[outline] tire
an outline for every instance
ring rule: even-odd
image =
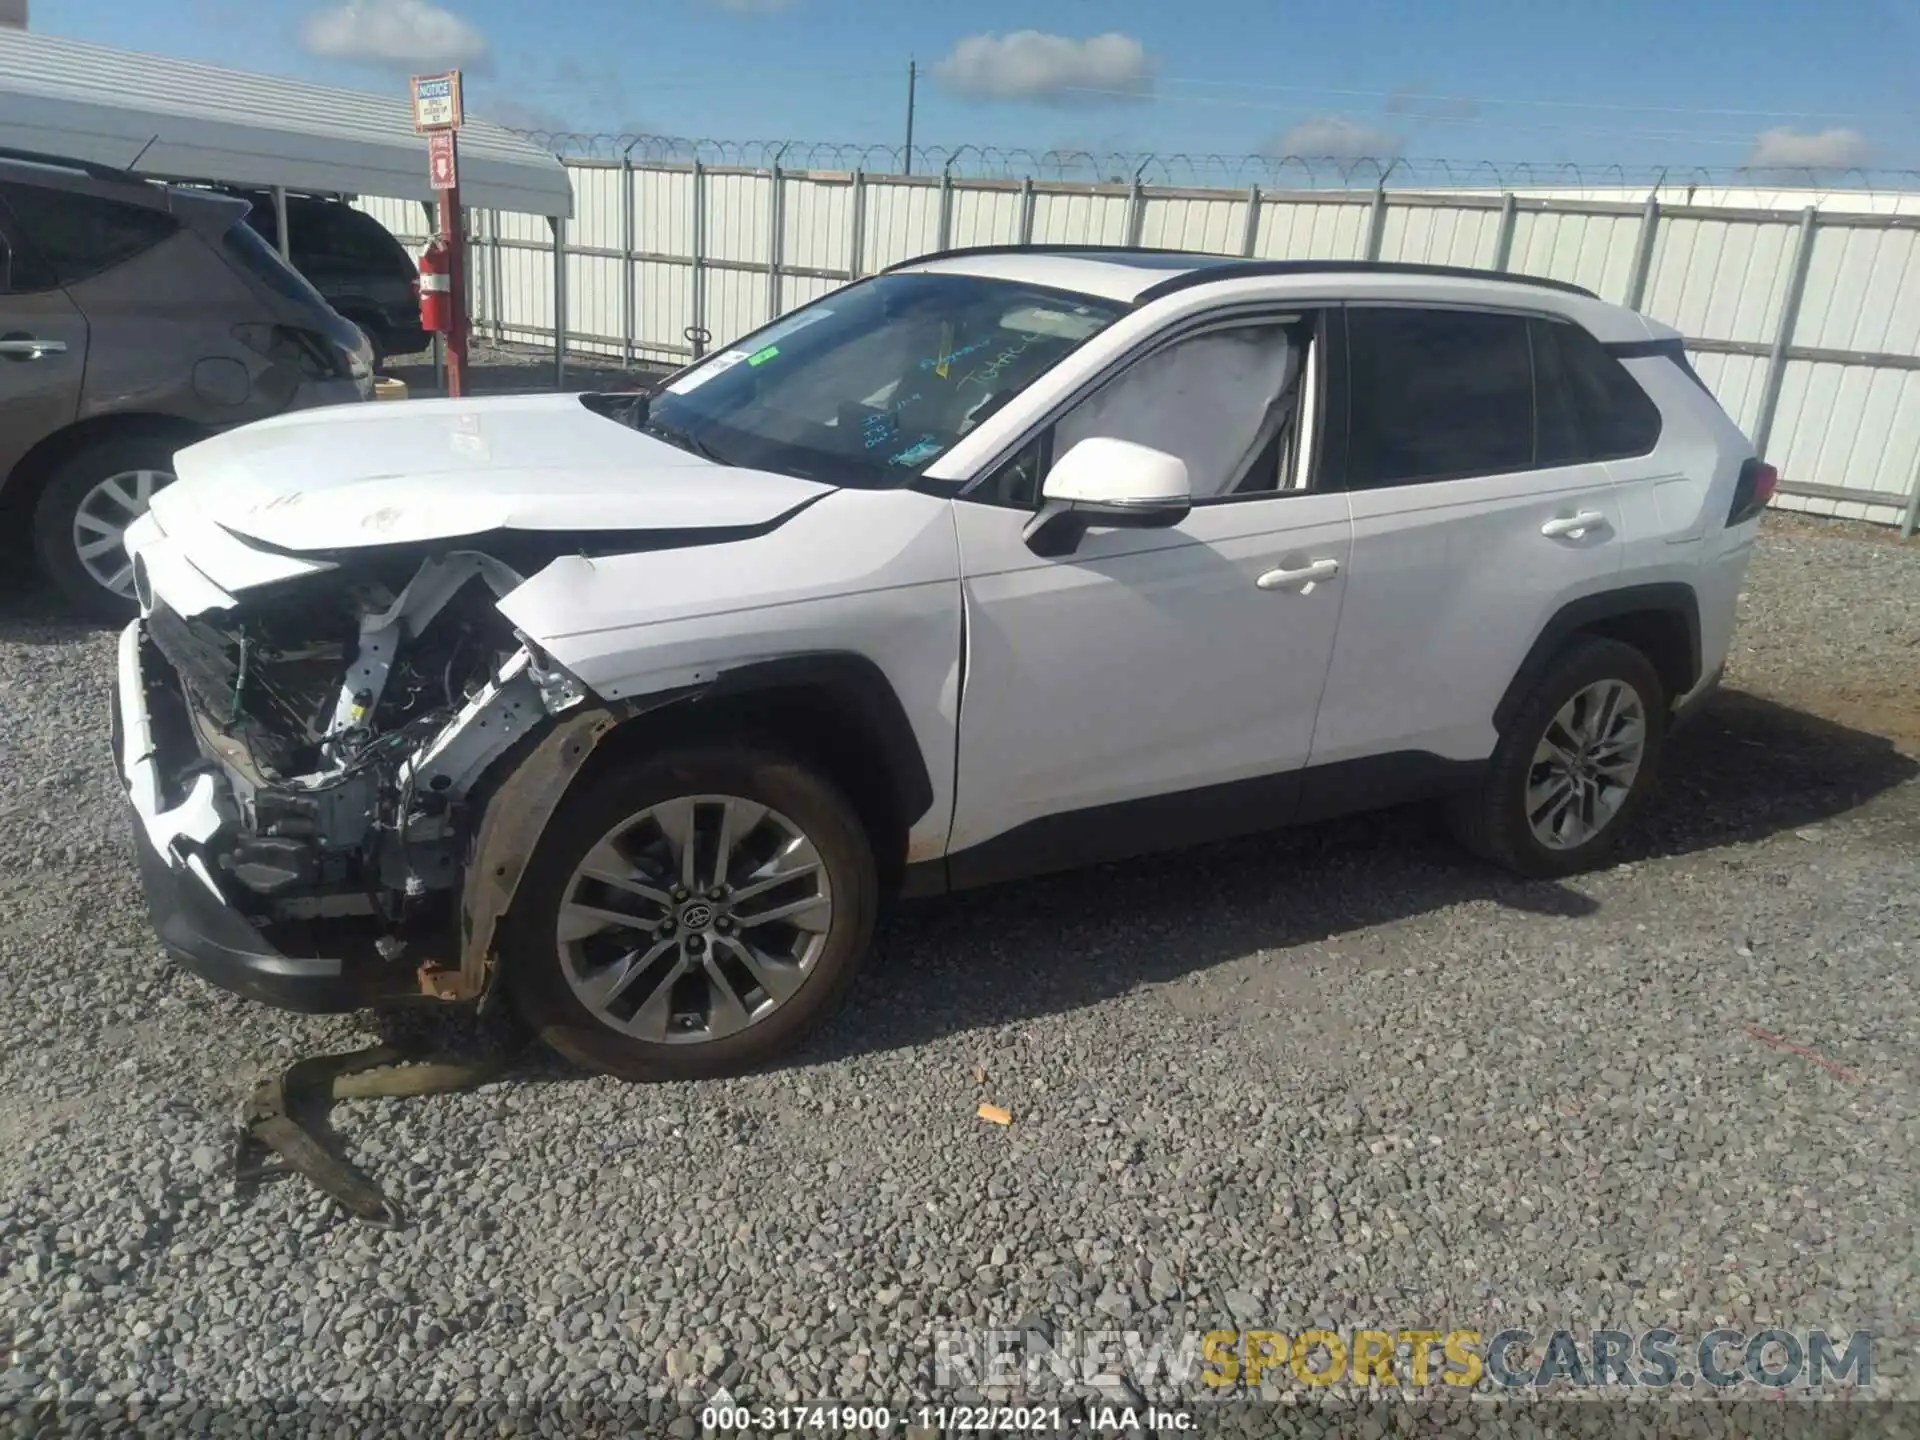
[[[1632,823],[1652,786],[1666,735],[1668,698],[1653,665],[1641,651],[1616,641],[1591,636],[1577,640],[1556,657],[1519,706],[1498,745],[1479,788],[1456,797],[1449,805],[1449,819],[1456,836],[1472,852],[1527,878],[1556,878],[1590,868],[1604,857]],[[1551,734],[1580,757],[1576,773],[1592,778],[1564,789],[1556,781],[1568,770],[1558,759],[1540,760]],[[1603,712],[1592,708],[1610,693],[1617,695],[1608,734],[1588,744],[1579,721],[1604,725]],[[1637,707],[1640,735],[1638,760],[1629,773],[1623,758],[1629,751],[1633,707]],[[1533,822],[1536,814],[1559,841],[1550,844]],[[1556,796],[1586,795],[1581,804],[1555,803]],[[1574,723],[1570,727],[1564,714],[1571,705]]]
[[[152,493],[173,481],[173,454],[192,437],[159,432],[116,436],[91,443],[64,460],[49,475],[35,502],[33,533],[36,558],[42,570],[74,611],[95,619],[122,623],[138,613],[123,550],[112,549],[84,558],[79,547],[108,540],[107,527],[117,525],[122,529],[146,509]],[[126,586],[116,594],[94,572],[125,571]]]
[[[632,1081],[704,1078],[757,1068],[785,1050],[838,1006],[871,944],[880,898],[873,848],[854,808],[832,783],[792,758],[748,746],[717,745],[675,751],[611,772],[567,797],[548,824],[503,925],[501,950],[506,988],[521,1016],[555,1050],[582,1067]],[[721,828],[719,797],[732,797],[733,863],[726,877],[733,893],[716,901],[712,887]],[[671,889],[685,848],[669,842],[669,831],[686,834],[688,812],[695,816],[696,887],[680,897]],[[582,866],[625,877],[623,887],[578,874]],[[606,909],[635,916],[635,925],[601,924]],[[797,924],[761,916],[768,909],[797,911]],[[613,996],[596,1009],[586,998],[594,986]],[[766,876],[791,872],[799,878],[769,886]],[[799,871],[810,855],[819,862],[814,876]],[[778,865],[765,857],[776,852],[793,857]],[[767,807],[767,818],[755,820],[752,807]],[[584,916],[569,903],[597,907]],[[635,883],[659,898],[642,898]],[[716,987],[725,983],[734,1005]]]

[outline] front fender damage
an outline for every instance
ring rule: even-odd
[[[543,832],[582,767],[623,718],[603,707],[580,710],[557,723],[494,793],[476,833],[467,867],[461,902],[458,973],[437,977],[423,969],[423,984],[440,999],[477,1000],[489,991],[497,966],[496,947],[500,922],[505,917]]]

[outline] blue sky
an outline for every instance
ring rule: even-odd
[[[966,7],[859,0],[31,0],[34,30],[366,89],[403,89],[407,71],[457,61],[467,68],[470,110],[511,123],[745,140],[783,137],[899,144],[908,58],[921,64],[918,143],[1236,153],[1260,151],[1655,166],[1733,166],[1749,160],[1920,167],[1920,4],[1901,0],[1493,0],[1349,0],[1305,5],[1251,0],[976,0]]]

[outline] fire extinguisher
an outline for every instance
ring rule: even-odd
[[[419,293],[421,322],[423,329],[431,333],[447,334],[452,331],[451,247],[445,236],[436,234],[428,243],[419,261]]]

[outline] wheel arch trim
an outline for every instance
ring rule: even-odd
[[[1673,685],[1672,701],[1687,693],[1701,677],[1702,643],[1698,596],[1689,583],[1669,581],[1626,586],[1576,598],[1558,609],[1541,630],[1494,709],[1492,722],[1503,735],[1526,695],[1572,636],[1586,631],[1606,632],[1600,627],[1639,616],[1655,616],[1666,622],[1679,621],[1686,651],[1679,661],[1684,676],[1662,673],[1662,680]],[[1648,657],[1660,669],[1661,656]]]

